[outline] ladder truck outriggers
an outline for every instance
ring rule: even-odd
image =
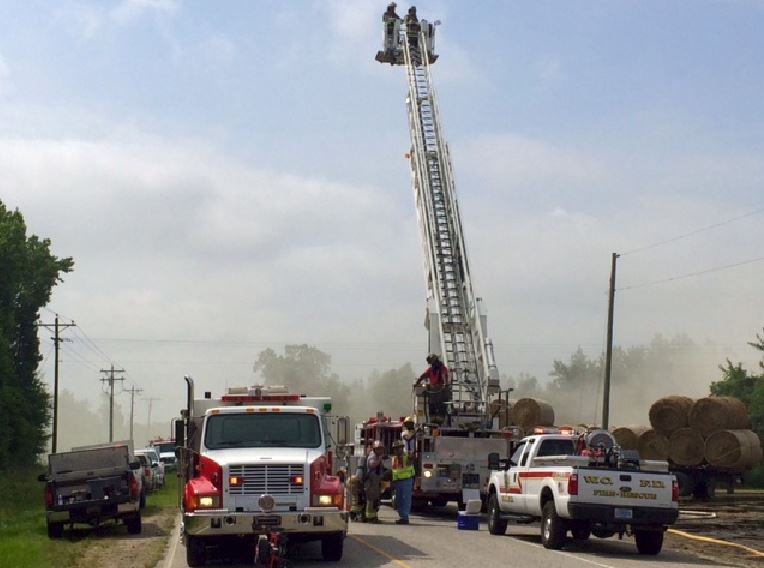
[[[427,295],[425,325],[428,331],[428,353],[437,355],[449,369],[449,389],[445,419],[436,425],[428,414],[427,387],[417,385],[413,387],[416,421],[421,427],[417,436],[417,479],[413,500],[442,505],[449,499],[463,501],[463,489],[478,489],[485,500],[488,479],[487,454],[495,451],[507,458],[514,432],[499,430],[492,402],[498,397],[501,404],[500,383],[491,340],[488,336],[486,313],[481,299],[474,294],[449,151],[445,138],[429,67],[439,58],[434,52],[434,33],[439,21],[431,22],[418,18],[414,6],[402,17],[396,12],[397,4],[391,3],[382,17],[384,25],[384,48],[374,57],[378,62],[405,67],[408,85],[406,100],[411,146],[409,155],[412,185],[423,252]]]

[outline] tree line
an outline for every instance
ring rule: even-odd
[[[38,311],[48,303],[53,287],[62,280],[62,275],[71,271],[74,265],[72,258],[58,258],[50,252],[50,240],[27,234],[27,228],[22,214],[17,210],[9,210],[0,200],[0,469],[33,464],[44,450],[48,437],[47,429],[50,418],[50,404],[49,395],[38,373],[38,366],[41,360],[38,336]]]

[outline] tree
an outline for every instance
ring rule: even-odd
[[[46,431],[49,420],[49,396],[37,372],[41,359],[37,334],[38,310],[48,303],[52,289],[61,280],[61,274],[72,271],[74,261],[70,258],[60,259],[50,253],[50,239],[40,239],[34,235],[27,237],[27,230],[22,214],[17,210],[10,212],[0,200],[0,315],[0,469],[10,464],[23,465],[34,463],[44,448],[47,437]]]

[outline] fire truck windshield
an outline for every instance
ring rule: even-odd
[[[317,415],[279,412],[275,413],[240,414],[226,414],[212,415],[207,418],[204,444],[209,449],[272,447],[315,448],[321,446],[321,431]]]

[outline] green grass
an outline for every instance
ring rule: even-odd
[[[89,544],[87,537],[70,540],[65,530],[64,538],[53,540],[48,538],[46,529],[43,492],[45,485],[36,478],[43,470],[39,468],[20,471],[10,471],[0,472],[0,486],[4,489],[3,496],[0,500],[0,565],[18,568],[41,568],[45,567],[68,568],[75,566]],[[177,478],[173,471],[166,476],[165,487],[147,495],[147,505],[143,512],[145,516],[153,515],[164,509],[177,507]],[[158,542],[152,561],[159,561],[163,555],[164,543]]]
[[[0,557],[3,565],[24,568],[49,567],[70,567],[82,553],[81,547],[77,543],[64,540],[51,541],[47,535],[44,510],[43,496],[44,484],[36,480],[42,469],[28,469],[30,470],[0,472],[0,486],[4,488],[3,497],[0,501]]]

